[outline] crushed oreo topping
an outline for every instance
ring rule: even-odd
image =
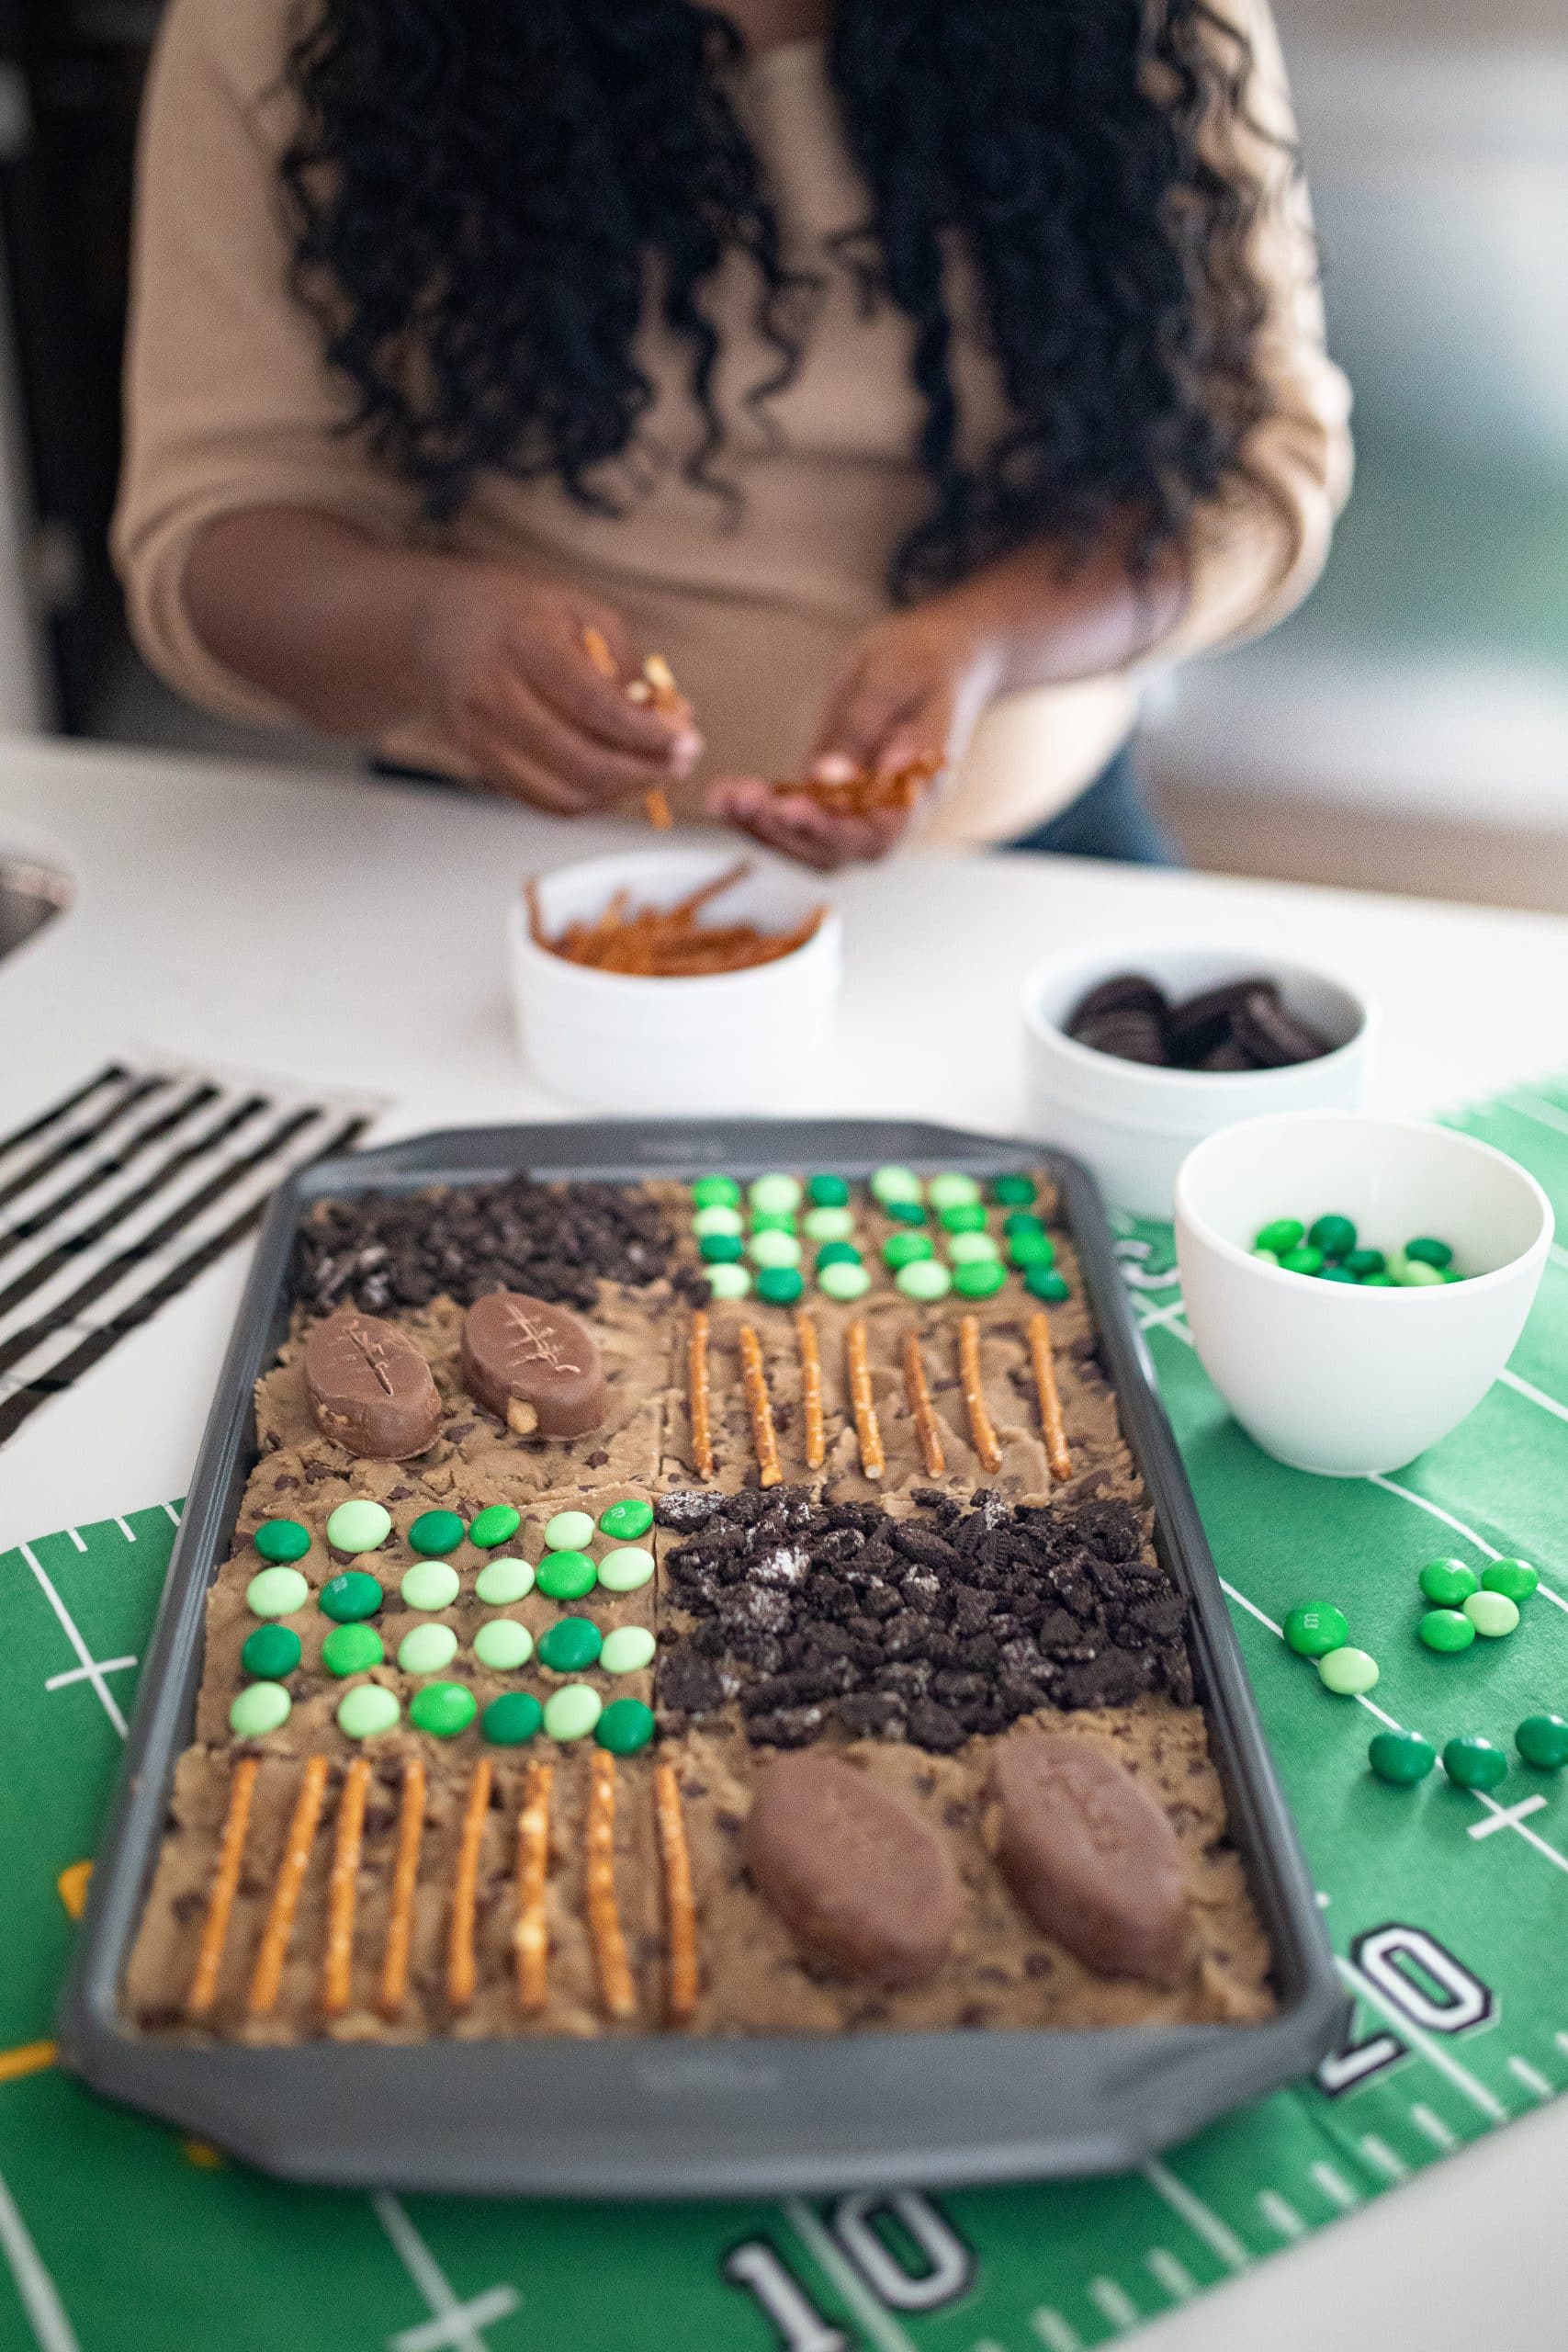
[[[665,1556],[671,1600],[695,1624],[660,1650],[655,1702],[671,1729],[735,1698],[750,1741],[787,1748],[809,1744],[835,1727],[851,1736],[907,1740],[937,1755],[953,1752],[973,1736],[995,1734],[1045,1704],[1066,1712],[1123,1704],[1150,1690],[1192,1703],[1185,1601],[1147,1552],[1138,1512],[1119,1498],[1013,1507],[984,1488],[965,1503],[934,1489],[915,1489],[919,1517],[892,1518],[876,1503],[827,1503],[800,1487],[725,1495],[678,1489],[655,1506],[660,1524],[684,1537]]]

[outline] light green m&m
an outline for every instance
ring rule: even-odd
[[[597,1691],[587,1684],[577,1683],[567,1685],[552,1693],[544,1705],[543,1726],[547,1736],[558,1742],[568,1743],[588,1736],[594,1729],[603,1712],[603,1702]]]
[[[923,1189],[919,1179],[910,1169],[895,1165],[888,1165],[878,1169],[869,1180],[869,1188],[874,1197],[885,1206],[891,1202],[904,1200],[918,1202],[923,1198]]]
[[[698,1210],[692,1219],[693,1231],[699,1238],[716,1236],[740,1236],[744,1230],[744,1219],[739,1208],[723,1204],[715,1204]]]
[[[924,1303],[933,1302],[945,1296],[953,1286],[953,1276],[948,1267],[932,1259],[910,1262],[900,1268],[895,1277],[896,1286],[902,1295],[915,1301]]]
[[[457,1599],[460,1589],[460,1580],[457,1571],[444,1561],[418,1562],[405,1573],[400,1581],[400,1594],[406,1606],[427,1613],[448,1608]]]
[[[1376,1662],[1369,1654],[1356,1647],[1343,1646],[1317,1658],[1317,1670],[1324,1686],[1336,1695],[1359,1696],[1370,1691],[1379,1680],[1380,1670]]]
[[[971,1205],[981,1202],[981,1188],[974,1178],[962,1172],[942,1172],[932,1176],[926,1186],[926,1196],[931,1205],[940,1212],[953,1207]]]
[[[802,1222],[804,1234],[815,1242],[846,1241],[852,1238],[854,1229],[853,1212],[847,1206],[826,1205],[813,1208],[807,1211]]]
[[[403,1672],[412,1676],[425,1676],[445,1671],[457,1652],[457,1634],[448,1624],[428,1623],[412,1628],[403,1638],[398,1649],[398,1665]]]
[[[489,1606],[503,1606],[521,1599],[533,1589],[536,1582],[536,1569],[525,1560],[508,1555],[491,1560],[476,1578],[475,1589],[476,1596]]]
[[[1487,1639],[1502,1639],[1516,1631],[1520,1622],[1518,1606],[1502,1591],[1483,1590],[1472,1595],[1463,1604],[1464,1613],[1479,1634]]]
[[[825,1295],[839,1302],[847,1303],[862,1297],[870,1287],[870,1275],[863,1265],[836,1261],[821,1268],[817,1276],[818,1285]]]
[[[591,1513],[579,1510],[569,1510],[554,1514],[545,1526],[544,1540],[550,1550],[581,1550],[591,1542],[594,1532],[594,1522]]]
[[[705,1270],[712,1297],[718,1300],[738,1300],[746,1296],[751,1289],[751,1275],[743,1264],[715,1264]]]
[[[642,1670],[651,1663],[657,1651],[654,1634],[647,1627],[629,1625],[615,1628],[604,1637],[599,1662],[604,1671],[615,1675],[624,1675]]]
[[[1000,1250],[995,1238],[986,1231],[954,1234],[948,1243],[948,1257],[954,1266],[999,1261]]]
[[[469,1541],[480,1549],[492,1549],[511,1540],[521,1525],[521,1512],[511,1505],[496,1504],[486,1507],[476,1515],[468,1529]]]
[[[305,1577],[293,1566],[277,1566],[262,1570],[251,1578],[246,1588],[246,1603],[252,1613],[259,1618],[273,1619],[290,1614],[304,1607],[310,1597],[310,1588]]]
[[[279,1681],[260,1680],[251,1684],[235,1695],[229,1711],[229,1726],[236,1737],[243,1739],[261,1738],[280,1728],[288,1720],[292,1710],[291,1696]]]
[[[527,1662],[534,1650],[533,1637],[527,1628],[513,1619],[502,1617],[487,1621],[475,1634],[472,1645],[475,1657],[491,1671],[511,1672]]]
[[[749,1254],[759,1268],[798,1267],[802,1254],[801,1243],[794,1235],[770,1229],[753,1233],[749,1245]]]
[[[623,1546],[606,1553],[598,1565],[599,1583],[608,1591],[627,1592],[639,1589],[650,1579],[654,1572],[654,1557],[651,1552],[640,1546]]]
[[[756,1179],[749,1185],[748,1197],[752,1211],[794,1213],[799,1208],[803,1195],[803,1187],[797,1178],[783,1173],[769,1173]]]
[[[288,1564],[296,1561],[309,1551],[310,1539],[308,1529],[299,1521],[285,1517],[264,1521],[256,1529],[254,1540],[255,1549],[264,1559],[273,1564]]]
[[[335,1713],[339,1727],[349,1738],[363,1739],[379,1736],[396,1727],[400,1716],[400,1705],[396,1694],[379,1684],[368,1683],[357,1686],[344,1694]]]
[[[344,1502],[330,1515],[325,1532],[328,1544],[337,1551],[356,1555],[380,1547],[390,1534],[392,1522],[384,1506],[372,1500],[360,1498]]]

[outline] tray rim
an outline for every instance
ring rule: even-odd
[[[558,1123],[434,1130],[316,1162],[293,1176],[270,1203],[220,1374],[145,1660],[60,2013],[60,2061],[96,2089],[197,2131],[285,2178],[476,2193],[638,2197],[767,2195],[1091,2175],[1143,2161],[1231,2108],[1302,2075],[1341,2039],[1349,2014],[1293,1823],[1283,1799],[1199,1515],[1123,1283],[1099,1187],[1083,1164],[1039,1142],[909,1121],[822,1119]],[[253,1456],[253,1383],[276,1347],[295,1228],[311,1204],[327,1194],[490,1182],[502,1174],[615,1182],[815,1163],[862,1174],[890,1159],[986,1172],[1021,1164],[1045,1168],[1059,1187],[1133,1451],[1156,1509],[1156,1548],[1190,1601],[1195,1664],[1235,1843],[1274,1951],[1280,2008],[1261,2024],[975,2029],[833,2035],[439,2041],[390,2046],[321,2041],[264,2047],[160,2043],[128,2029],[118,1992],[157,1855],[175,1766],[187,1741],[202,1668],[207,1590],[224,1561]],[[514,2120],[557,2090],[607,2118],[540,2151]],[[465,2092],[470,2125],[431,2133],[431,2103]]]

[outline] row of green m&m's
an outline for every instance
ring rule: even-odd
[[[1438,1757],[1434,1744],[1419,1732],[1389,1728],[1374,1735],[1369,1744],[1369,1764],[1374,1775],[1393,1786],[1413,1787],[1427,1777]],[[1499,1785],[1509,1770],[1506,1750],[1481,1734],[1462,1733],[1447,1741],[1441,1752],[1444,1771],[1451,1783],[1467,1791],[1485,1793]],[[1522,1760],[1539,1770],[1556,1772],[1568,1763],[1568,1720],[1549,1712],[1527,1716],[1515,1729],[1515,1745]]]
[[[1446,1242],[1430,1236],[1415,1237],[1393,1253],[1359,1245],[1358,1228],[1350,1218],[1328,1213],[1306,1227],[1302,1220],[1288,1217],[1271,1220],[1255,1235],[1252,1254],[1283,1271],[1355,1286],[1384,1288],[1432,1286],[1464,1279],[1453,1267],[1453,1249]]]
[[[1431,1561],[1420,1570],[1417,1580],[1424,1600],[1432,1604],[1420,1618],[1416,1631],[1424,1645],[1439,1654],[1459,1654],[1469,1648],[1479,1635],[1488,1639],[1506,1638],[1520,1625],[1521,1605],[1539,1587],[1539,1571],[1522,1559],[1504,1558],[1492,1563],[1479,1575],[1462,1561],[1446,1558]]]

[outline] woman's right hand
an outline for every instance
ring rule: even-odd
[[[424,705],[445,737],[490,786],[553,813],[577,816],[669,785],[689,774],[703,747],[691,721],[628,701],[618,681],[599,673],[585,648],[585,632],[596,630],[608,647],[622,680],[637,674],[620,616],[595,600],[492,562],[456,560],[434,569],[414,639]]]

